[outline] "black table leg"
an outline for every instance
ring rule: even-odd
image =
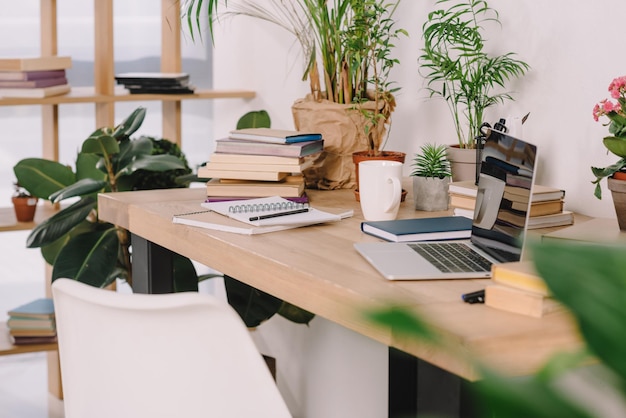
[[[152,294],[173,293],[174,291],[172,260],[173,252],[167,249],[145,239],[135,234],[131,234],[132,256],[132,272],[133,280],[132,287],[134,293],[148,293]]]

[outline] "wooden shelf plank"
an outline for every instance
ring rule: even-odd
[[[96,94],[94,87],[73,87],[70,93],[62,95],[54,96],[43,98],[10,98],[6,97],[0,99],[0,106],[55,104],[90,103],[103,103],[133,101],[177,101],[199,99],[222,99],[235,98],[250,99],[255,97],[256,92],[247,90],[219,90],[199,89],[193,94],[131,94],[126,90],[122,88],[117,88],[113,95],[100,94]]]
[[[0,356],[4,355],[8,355],[26,353],[45,351],[54,351],[58,349],[57,343],[42,344],[38,344],[16,345],[12,344],[8,329],[5,322],[0,323]]]
[[[8,207],[0,208],[0,232],[31,230],[39,223],[56,213],[58,211],[52,205],[47,202],[43,204],[39,203],[35,216],[35,220],[32,222],[18,222],[15,216],[13,207]]]

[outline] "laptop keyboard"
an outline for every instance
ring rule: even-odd
[[[479,272],[490,271],[492,263],[487,259],[474,251],[469,246],[459,243],[452,243],[430,243],[408,244],[412,249],[425,258],[438,269],[443,272]]]

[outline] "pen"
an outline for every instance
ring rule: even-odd
[[[249,218],[250,221],[255,221],[260,220],[277,217],[286,216],[300,213],[304,213],[309,211],[309,208],[302,208],[304,209],[291,210],[293,211],[280,212],[271,214],[263,215],[252,217]]]

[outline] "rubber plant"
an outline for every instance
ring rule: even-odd
[[[52,267],[52,280],[63,277],[80,281],[98,287],[105,287],[114,282],[116,278],[125,279],[132,287],[132,276],[130,252],[131,243],[128,231],[123,228],[98,220],[97,193],[136,190],[142,188],[156,188],[177,186],[173,176],[191,171],[178,147],[164,139],[169,144],[167,152],[159,154],[154,147],[161,141],[148,137],[131,138],[144,121],[146,108],[140,107],[135,110],[117,126],[97,129],[83,142],[75,162],[75,170],[56,161],[39,158],[27,158],[20,161],[14,166],[14,173],[20,185],[34,196],[47,200],[54,204],[71,202],[32,230],[27,239],[27,248],[40,248],[44,258]],[[179,256],[174,259],[174,272],[175,290],[180,291],[197,289],[198,277],[190,260]],[[158,182],[153,173],[163,174]],[[146,175],[154,186],[146,185]]]

